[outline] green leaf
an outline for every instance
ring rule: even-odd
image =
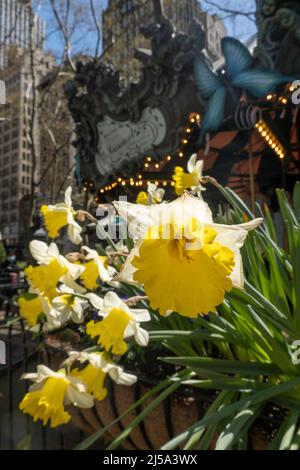
[[[181,445],[185,441],[190,438],[193,433],[198,432],[209,424],[215,424],[219,422],[223,419],[242,409],[243,407],[248,406],[248,407],[265,402],[287,392],[300,384],[300,376],[289,381],[270,387],[266,390],[255,393],[246,398],[239,400],[232,404],[227,406],[220,411],[210,416],[205,417],[171,440],[162,447],[162,450],[169,450],[174,449]]]
[[[296,431],[297,422],[299,417],[299,413],[291,411],[288,415],[284,420],[280,428],[276,434],[269,449],[272,450],[289,450],[290,446],[291,446],[295,431]]]
[[[259,402],[259,404],[250,408],[246,407],[240,411],[231,419],[230,419],[229,423],[221,433],[217,441],[216,446],[216,450],[227,450],[231,449],[234,444],[241,438],[244,433],[248,431],[254,421],[263,409],[263,404]]]
[[[164,357],[159,360],[172,364],[176,364],[190,367],[194,370],[202,369],[203,371],[210,370],[222,373],[236,373],[240,374],[254,376],[262,375],[275,376],[282,374],[282,370],[273,364],[267,364],[256,362],[246,362],[235,360],[232,361],[220,359],[199,357],[170,357],[166,358]]]

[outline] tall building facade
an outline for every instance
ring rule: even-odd
[[[8,63],[6,67],[0,71],[0,80],[3,80],[6,86],[6,99],[7,103],[3,109],[0,124],[0,232],[3,239],[10,245],[16,245],[18,241],[20,228],[20,218],[24,218],[26,214],[20,214],[20,201],[31,192],[32,170],[32,154],[28,139],[28,135],[32,116],[31,69],[29,52],[11,46],[7,56]],[[53,65],[54,58],[41,52],[36,55],[36,74],[41,76],[47,73]],[[38,156],[40,155],[41,132],[37,115],[35,125],[34,138]],[[41,173],[41,162],[39,157],[36,167],[36,175]]]
[[[10,46],[14,45],[25,48],[29,48],[31,42],[30,33],[30,14],[28,6],[28,0],[0,0],[0,68],[3,68],[7,62],[7,52]],[[45,29],[45,21],[36,15],[35,18],[34,32],[33,43],[34,47],[43,48]]]
[[[152,0],[109,0],[107,9],[103,13],[103,59],[110,62],[121,72],[121,76],[126,80],[139,80],[140,63],[133,58],[135,49],[140,48],[149,48],[149,42],[145,37],[140,34],[140,27],[149,25],[154,22],[154,6]],[[194,19],[198,20],[203,24],[206,34],[206,49],[209,56],[213,63],[221,58],[221,50],[220,46],[221,40],[227,33],[225,25],[217,15],[210,16],[207,12],[203,12],[197,0],[164,0],[164,13],[171,20],[177,31],[188,33]]]

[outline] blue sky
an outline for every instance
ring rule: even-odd
[[[245,13],[250,12],[255,10],[255,0],[244,0],[242,3],[241,0],[201,0],[202,9],[214,13],[218,13],[224,20],[228,31],[228,35],[235,36],[244,42],[256,32],[256,27],[252,17],[248,17],[244,15],[233,15],[229,13],[220,11],[215,5],[219,5],[223,8],[233,10],[241,11]],[[94,24],[91,16],[84,11],[79,17],[79,22],[76,32],[73,37],[73,53],[79,52],[94,53],[95,49],[96,37]],[[56,22],[50,7],[49,0],[37,1],[40,5],[39,10],[39,14],[45,19],[47,28],[46,39],[46,49],[53,51],[59,60],[63,52],[63,41],[60,33],[55,32]],[[100,25],[101,23],[101,11],[107,7],[107,0],[94,0],[95,8]],[[72,4],[78,7],[87,8],[89,3],[88,0],[72,0]],[[72,16],[69,23],[74,23]],[[87,21],[90,26],[87,28]]]

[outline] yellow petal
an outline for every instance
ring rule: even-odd
[[[59,234],[59,230],[63,227],[68,224],[67,212],[62,210],[55,210],[55,209],[45,205],[41,206],[41,212],[44,218],[45,224],[48,234],[50,238],[56,238]]]
[[[137,204],[144,205],[148,205],[148,196],[146,192],[145,191],[141,191],[138,195],[136,201]]]
[[[51,300],[56,294],[56,287],[61,277],[67,272],[67,268],[63,268],[55,258],[49,265],[35,267],[31,266],[25,269],[25,274],[28,280],[32,286],[40,291],[40,292]]]
[[[96,323],[93,321],[89,322],[86,329],[88,336],[89,334],[92,338],[99,337],[98,342],[107,351],[111,351],[117,355],[121,355],[125,353],[127,349],[127,345],[124,341],[124,336],[126,328],[131,318],[127,313],[120,309],[113,308],[105,318],[101,321]]]
[[[184,193],[185,189],[188,189],[199,184],[199,180],[196,174],[194,173],[188,174],[190,173],[185,173],[182,167],[175,167],[175,172],[173,176],[173,180],[175,181],[175,191],[178,196],[180,196]]]
[[[43,310],[40,298],[38,296],[36,297],[28,300],[24,297],[19,298],[18,302],[20,308],[20,312],[22,316],[27,322],[30,326],[34,326],[38,323],[38,318],[43,311]]]
[[[98,287],[97,280],[99,277],[99,272],[98,267],[94,260],[92,260],[85,264],[84,265],[85,269],[83,273],[80,278],[83,284],[87,289],[92,290],[96,289]]]
[[[70,421],[71,417],[69,413],[64,410],[64,400],[67,389],[70,383],[66,378],[51,378],[46,379],[42,387],[38,390],[26,394],[19,406],[20,410],[32,416],[35,421],[39,419],[42,420],[44,425],[46,425],[50,419],[51,427],[54,428]]]
[[[182,315],[192,318],[215,311],[217,306],[222,303],[226,291],[232,290],[232,283],[229,276],[234,266],[234,254],[230,249],[214,242],[216,231],[207,227],[204,231],[204,244],[202,238],[191,240],[196,245],[199,240],[200,249],[185,249],[190,240],[172,238],[172,234],[179,232],[171,226],[168,231],[171,235],[170,239],[146,239],[141,245],[138,256],[133,259],[132,264],[137,270],[134,274],[134,280],[144,285],[145,291],[150,300],[151,307],[158,310],[162,316],[169,310],[175,311]],[[163,229],[159,228],[159,232]]]
[[[89,364],[82,369],[73,369],[71,372],[71,376],[76,377],[83,381],[86,385],[87,389],[87,392],[91,394],[96,399],[100,401],[104,399],[107,395],[107,391],[104,386],[104,382],[106,377],[106,373],[105,373],[100,369],[95,367],[91,364]]]

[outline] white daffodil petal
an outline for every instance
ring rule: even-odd
[[[150,321],[151,317],[149,311],[146,309],[130,309],[130,313],[133,319],[138,322],[145,322]]]
[[[125,310],[126,309],[127,311],[127,307],[126,305],[115,292],[109,291],[109,292],[105,294],[104,298],[103,307],[104,309],[108,309],[116,308]]]
[[[131,251],[129,255],[126,259],[124,264],[120,272],[114,279],[115,281],[124,282],[131,284],[137,285],[138,284],[135,280],[134,282],[133,276],[136,270],[136,269],[131,263],[135,256],[138,256],[140,247],[144,240],[140,240]]]
[[[142,347],[146,347],[148,345],[149,339],[149,332],[140,327],[138,323],[135,323],[134,328],[135,331],[134,336],[136,343]]]
[[[93,293],[87,293],[85,296],[90,302],[93,307],[98,310],[102,309],[103,307],[103,299],[97,295]]]
[[[82,238],[80,234],[81,234],[82,230],[81,226],[76,222],[74,220],[70,220],[68,226],[68,236],[71,242],[78,245],[79,244],[82,242]]]
[[[46,264],[46,263],[48,259],[48,245],[44,242],[38,240],[34,240],[30,242],[29,247],[30,252],[34,259],[40,263],[41,264]]]
[[[204,161],[202,160],[200,160],[196,162],[195,169],[195,171],[201,180],[202,177],[202,174],[204,166]]]
[[[67,389],[65,400],[65,404],[72,404],[77,407],[80,408],[85,409],[93,407],[94,403],[94,401],[93,397],[89,394],[83,391],[79,391],[72,383]],[[68,379],[70,380],[69,376]]]
[[[65,194],[65,204],[69,207],[71,208],[72,206],[72,187],[70,186],[66,189]]]
[[[108,373],[112,380],[116,382],[118,384],[127,385],[131,385],[137,382],[137,377],[131,374],[125,373],[123,369],[120,367],[116,365],[107,363],[107,364],[103,369],[104,372]]]
[[[219,224],[213,224],[212,226],[217,232],[216,242],[220,243],[221,245],[226,246],[232,250],[234,254],[235,265],[232,272],[230,276],[234,286],[239,288],[243,288],[244,282],[242,259],[240,252],[240,250],[244,243],[246,239],[249,230],[253,230],[259,226],[263,221],[263,219],[255,219],[245,224],[235,225],[230,226]]]
[[[59,250],[57,246],[53,241],[52,244],[51,242],[47,251],[47,254],[49,261],[55,259],[57,259],[59,256]]]
[[[193,173],[194,172],[196,168],[197,155],[196,153],[192,155],[188,161],[187,165],[187,169],[189,173]]]

